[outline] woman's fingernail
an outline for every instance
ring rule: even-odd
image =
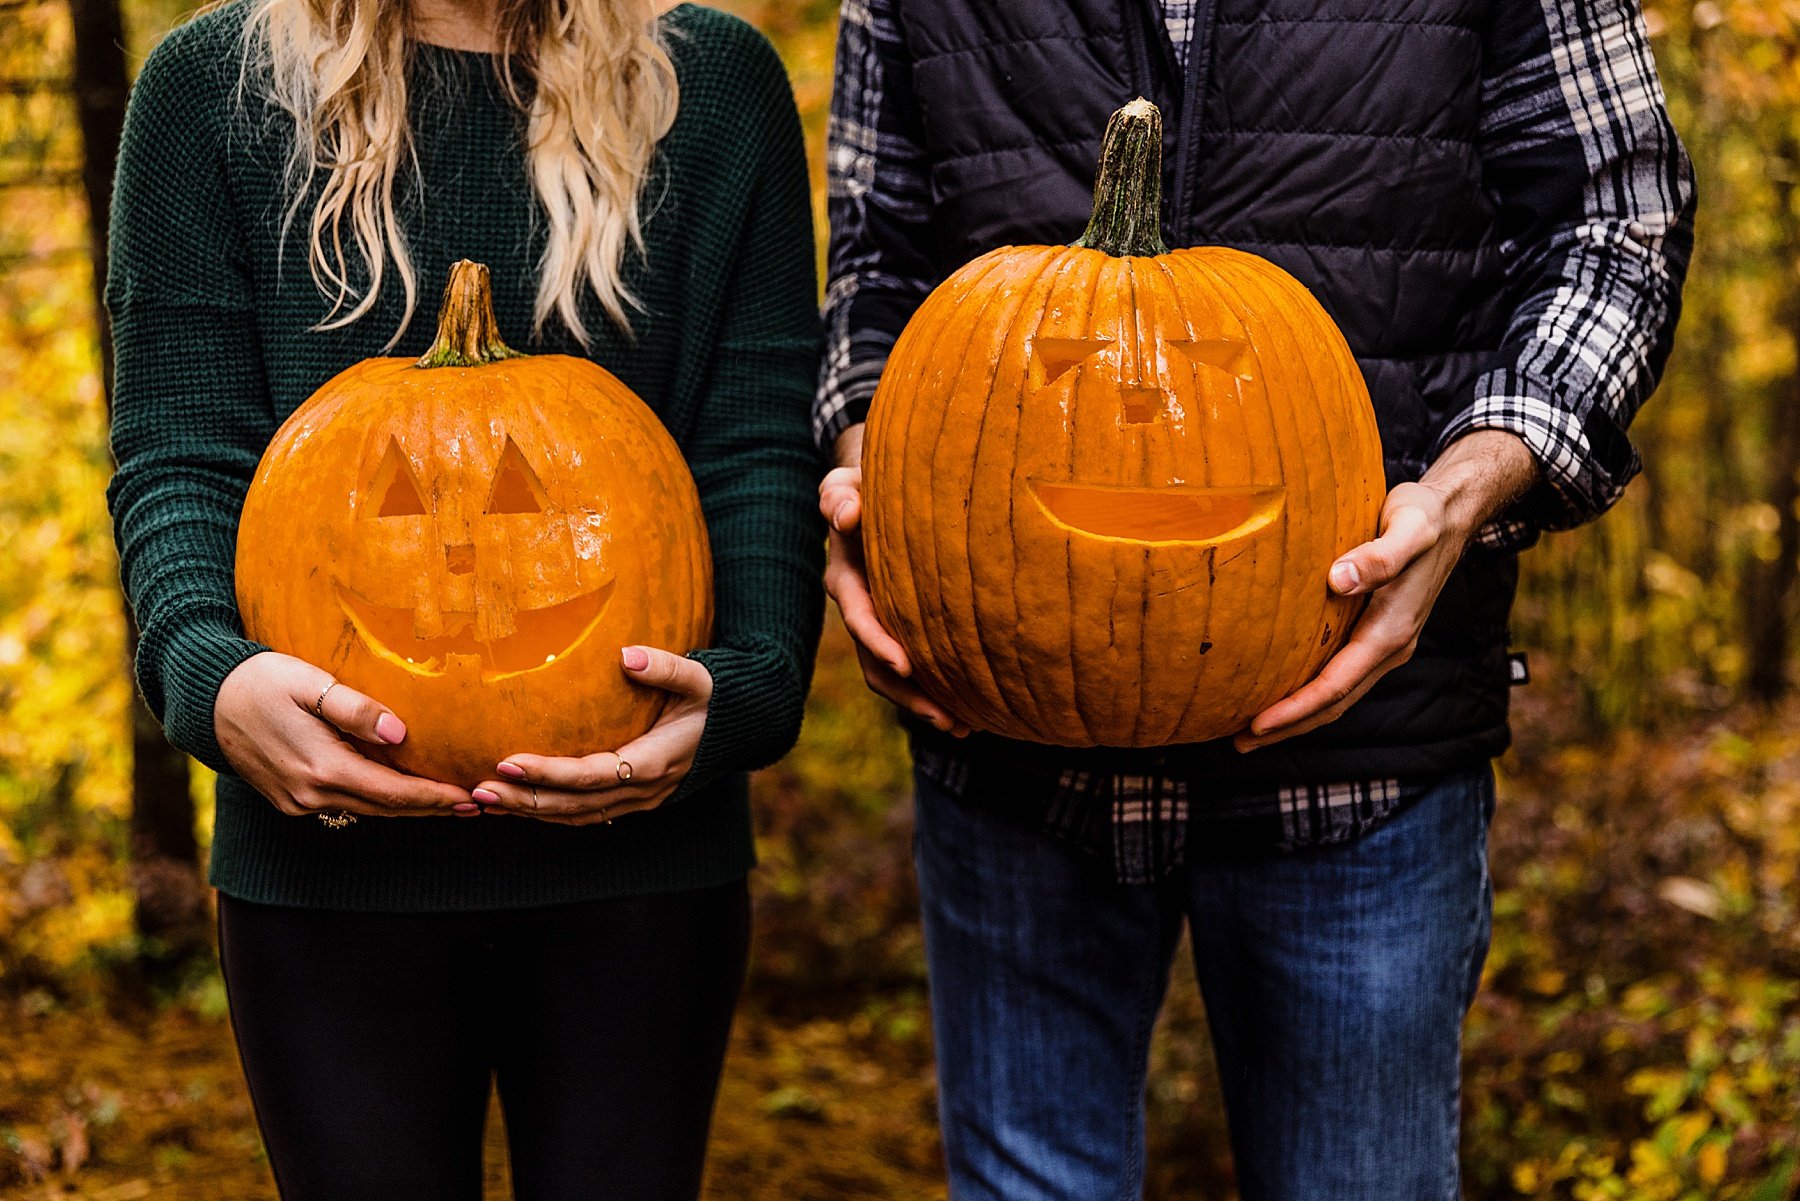
[[[378,737],[384,744],[393,745],[402,742],[406,735],[406,728],[398,718],[389,713],[382,713],[375,722],[375,731]]]
[[[841,529],[845,514],[851,506],[851,502],[846,501],[844,504],[840,505],[833,515],[832,522],[834,526]]]
[[[494,804],[500,802],[500,797],[490,790],[483,788],[472,789],[471,795],[475,800],[487,804]],[[459,810],[464,806],[458,805]]]
[[[481,812],[479,805],[472,802],[465,802],[454,805],[454,811],[461,815],[475,815]],[[473,795],[480,796],[483,790],[478,790]]]
[[[649,663],[649,655],[642,647],[625,647],[622,651],[622,663],[627,670],[640,671],[648,667]]]
[[[1360,574],[1353,563],[1346,561],[1340,561],[1331,568],[1329,577],[1331,586],[1340,593],[1348,593],[1357,588],[1360,582]]]
[[[522,768],[512,762],[502,762],[497,765],[497,769],[500,774],[515,779],[523,779],[526,773]]]

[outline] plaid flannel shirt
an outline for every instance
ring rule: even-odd
[[[1576,526],[1611,507],[1641,464],[1624,431],[1655,384],[1678,315],[1670,278],[1691,243],[1693,196],[1690,165],[1671,126],[1637,0],[1506,0],[1526,6],[1533,29],[1516,29],[1485,61],[1478,138],[1483,164],[1508,228],[1531,229],[1530,240],[1504,243],[1515,307],[1494,364],[1478,378],[1468,403],[1444,428],[1438,449],[1477,429],[1503,430],[1522,438],[1541,468],[1542,482],[1529,495],[1478,533],[1478,541],[1495,549],[1523,549],[1544,530]],[[814,410],[815,434],[823,447],[865,416],[888,353],[908,317],[938,281],[919,250],[932,209],[904,45],[890,0],[843,0],[828,137],[829,252],[825,310],[827,343]],[[1388,779],[1289,788],[1259,796],[1192,798],[1185,782],[1164,777],[1067,771],[1032,805],[1046,828],[1109,859],[1120,881],[1154,880],[1185,858],[1191,820],[1250,833],[1250,841],[1288,849],[1344,841],[1372,829],[1422,791],[1418,784]],[[929,753],[918,765],[935,783],[957,793],[969,786],[966,759]],[[1179,58],[1185,61],[1197,0],[1162,0],[1165,23]],[[1549,54],[1532,53],[1547,32]]]

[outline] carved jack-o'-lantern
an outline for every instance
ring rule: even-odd
[[[262,459],[241,517],[236,568],[238,601],[249,636],[321,667],[392,708],[409,726],[401,747],[369,750],[409,772],[467,786],[491,777],[500,758],[513,753],[578,754],[621,746],[654,723],[666,694],[625,680],[618,661],[621,646],[640,643],[683,651],[705,644],[711,628],[711,561],[697,494],[678,447],[654,414],[614,376],[584,358],[514,353],[497,337],[485,267],[464,261],[452,269],[435,346],[422,360],[373,359],[351,367],[324,385],[276,433]]]
[[[1385,486],[1380,441],[1365,383],[1339,331],[1301,283],[1260,257],[1220,247],[1167,251],[1158,231],[1160,114],[1140,99],[1113,116],[1103,147],[1092,224],[1072,247],[1002,247],[965,266],[926,299],[895,346],[871,410],[864,447],[865,549],[877,614],[912,656],[917,683],[959,721],[1008,736],[1061,745],[1153,746],[1223,737],[1312,676],[1343,642],[1362,602],[1330,594],[1325,578],[1333,558],[1373,535]]]

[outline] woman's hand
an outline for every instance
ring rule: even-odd
[[[581,757],[550,757],[528,754],[513,755],[497,766],[498,778],[484,782],[469,794],[490,812],[512,813],[567,825],[609,823],[618,816],[657,808],[672,794],[691,769],[706,722],[714,681],[703,664],[661,649],[634,646],[622,649],[622,667],[636,681],[669,691],[673,697],[657,723],[643,735],[615,751],[603,751]]]
[[[1351,550],[1334,562],[1328,575],[1329,588],[1342,595],[1371,595],[1348,643],[1302,688],[1260,713],[1234,741],[1238,751],[1250,751],[1306,732],[1337,719],[1383,676],[1409,660],[1439,594],[1478,528],[1529,488],[1539,470],[1529,450],[1516,435],[1480,429],[1454,442],[1418,483],[1401,483],[1390,492],[1382,511],[1378,537]]]
[[[411,776],[365,758],[346,737],[377,746],[402,743],[407,729],[393,713],[374,700],[334,681],[328,673],[297,658],[266,651],[244,661],[225,678],[214,706],[216,737],[227,759],[242,778],[288,816],[338,811],[373,816],[475,815],[480,811],[458,787]]]
[[[853,641],[866,684],[872,691],[946,732],[961,736],[969,733],[909,680],[911,665],[903,647],[880,625],[868,587],[860,530],[862,473],[860,455],[864,426],[858,423],[845,431],[836,442],[837,466],[825,476],[820,488],[820,509],[829,524],[828,558],[824,580],[826,589],[837,605]]]

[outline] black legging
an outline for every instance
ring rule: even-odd
[[[691,1201],[699,1192],[708,1129],[731,1020],[748,957],[749,901],[743,881],[709,889],[493,913],[373,914],[280,908],[220,897],[221,956],[239,1050],[279,1191],[285,1201],[480,1201],[481,1151],[490,1080],[496,1078],[505,1116],[516,1199],[520,1201]]]

